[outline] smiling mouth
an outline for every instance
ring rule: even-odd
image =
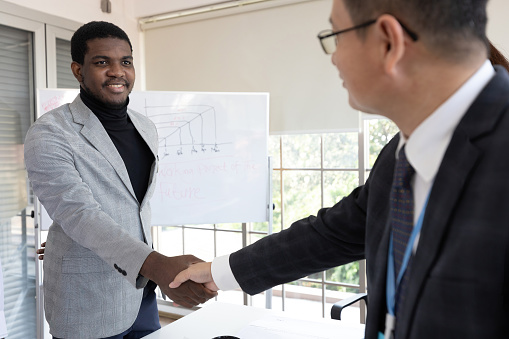
[[[113,93],[118,93],[116,94],[124,93],[128,87],[128,84],[126,83],[118,84],[120,83],[116,83],[112,84],[107,84],[106,83],[105,88],[107,88]]]

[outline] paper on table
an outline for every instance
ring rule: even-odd
[[[317,322],[274,316],[267,316],[252,322],[241,330],[236,334],[242,339],[260,339],[258,338],[270,339],[360,339],[364,337],[364,329],[361,325],[357,326],[350,326],[339,322],[336,324],[328,322]]]

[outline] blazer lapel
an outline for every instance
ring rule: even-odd
[[[153,132],[154,128],[153,125],[148,126],[146,119],[140,119],[138,115],[132,112],[128,108],[128,113],[131,120],[133,124],[151,150],[154,156],[155,161],[152,166],[149,183],[145,197],[141,203],[142,208],[152,195],[152,192],[154,189],[155,178],[157,174],[158,170],[158,148],[157,132]],[[157,135],[152,135],[155,133]],[[154,140],[157,140],[155,143]]]
[[[404,311],[398,321],[400,325],[397,336],[404,338],[408,337],[412,319],[416,310],[416,305],[429,273],[442,245],[442,241],[447,230],[459,199],[467,182],[470,173],[480,159],[480,154],[475,145],[475,138],[488,133],[495,128],[497,122],[504,110],[509,87],[509,78],[505,72],[499,71],[482,92],[469,109],[455,131],[435,179],[425,213],[417,251],[413,259],[412,268],[410,274],[404,306]]]
[[[74,122],[83,125],[82,131],[80,131],[84,138],[101,153],[114,169],[132,196],[136,199],[136,196],[133,188],[125,165],[121,157],[106,131],[98,119],[82,101],[79,96],[71,103],[70,108],[73,116]]]

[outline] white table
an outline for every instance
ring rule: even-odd
[[[293,338],[299,337],[306,338],[327,338],[322,336],[315,336],[315,333],[326,331],[335,338],[342,339],[360,339],[364,337],[364,325],[349,324],[336,320],[318,318],[314,319],[304,318],[298,318],[293,315],[287,315],[283,312],[252,307],[217,302],[213,302],[143,338],[146,339],[211,339],[216,336],[235,335],[242,339],[255,337],[267,339],[288,337]],[[246,329],[267,332],[258,332],[258,335],[239,335],[239,331],[246,331]],[[313,335],[306,335],[307,331],[311,331]],[[288,331],[295,334],[282,333]]]

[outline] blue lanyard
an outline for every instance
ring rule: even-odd
[[[387,308],[390,315],[394,316],[395,298],[396,291],[407,268],[416,237],[421,231],[423,220],[429,197],[428,195],[418,219],[407,244],[402,264],[396,282],[395,281],[394,255],[393,252],[393,235],[391,230],[389,249],[387,274],[386,293]]]

